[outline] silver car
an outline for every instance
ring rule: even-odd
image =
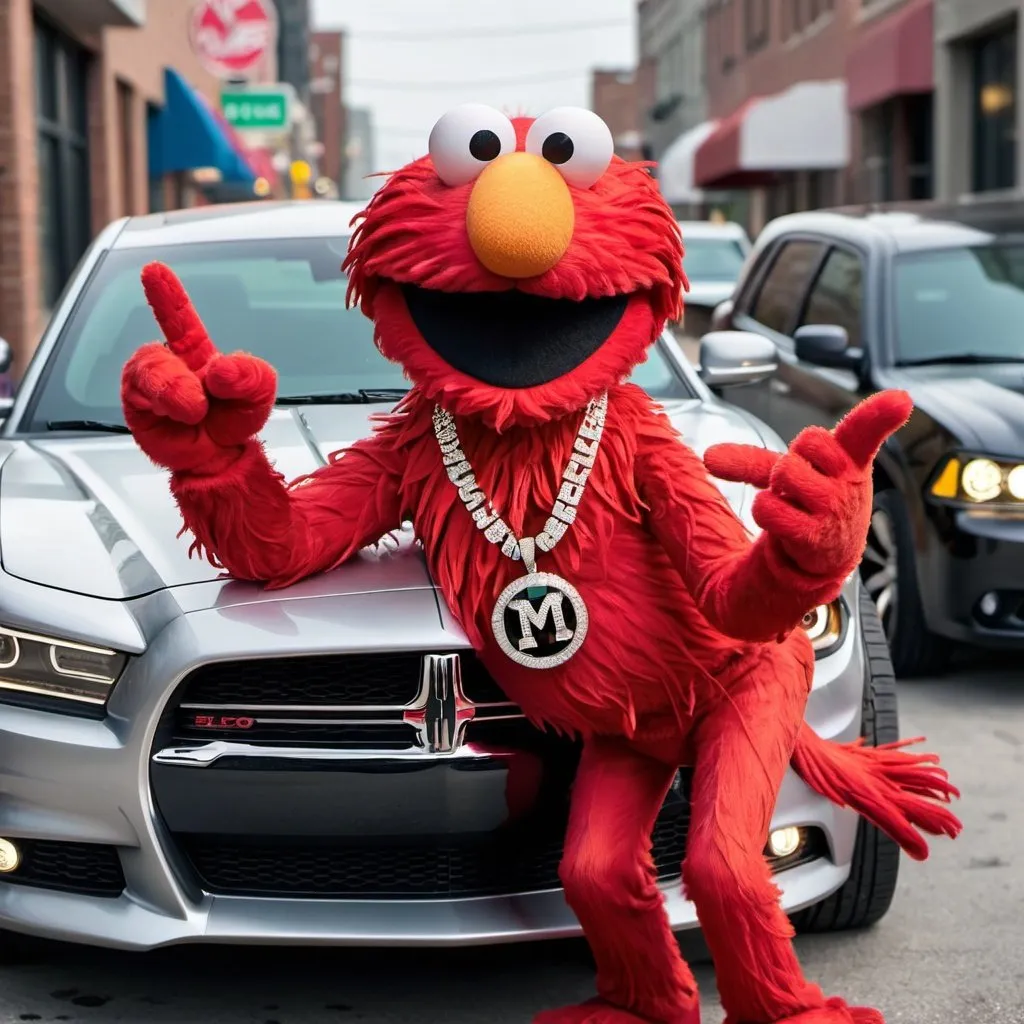
[[[142,265],[159,257],[180,274],[220,348],[247,347],[278,367],[280,400],[263,437],[281,473],[294,478],[369,431],[369,416],[387,410],[408,384],[376,351],[369,321],[343,308],[346,283],[339,270],[355,209],[340,202],[241,205],[122,220],[106,229],[86,255],[57,309],[3,427],[0,453],[0,929],[136,950],[189,942],[466,946],[579,934],[556,876],[577,746],[533,729],[484,672],[436,591],[409,531],[334,571],[277,592],[228,577],[190,552],[166,479],[125,434],[119,399],[120,369],[134,349],[158,335],[138,280]],[[785,904],[801,928],[822,930],[866,925],[882,916],[892,899],[899,856],[893,844],[789,775],[784,784],[766,850]],[[853,578],[840,600],[805,619],[819,656],[808,720],[826,738],[883,742],[898,735],[893,680],[878,621]],[[633,378],[661,401],[697,451],[722,440],[782,447],[777,435],[715,394],[773,372],[774,349],[748,334],[705,337],[699,376],[666,333]],[[655,856],[671,920],[678,930],[696,927],[694,908],[681,893],[680,872],[687,836],[689,771],[683,766],[653,835]],[[740,516],[748,517],[753,493],[740,485],[722,485]]]

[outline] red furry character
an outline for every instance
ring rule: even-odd
[[[169,344],[141,348],[123,371],[123,400],[128,423],[144,452],[171,471],[171,487],[198,548],[233,575],[281,587],[337,565],[411,518],[435,581],[495,679],[535,723],[583,737],[560,878],[597,958],[597,1000],[540,1014],[542,1024],[699,1024],[698,989],[670,931],[650,856],[650,831],[679,764],[694,766],[691,828],[682,876],[712,952],[728,1024],[880,1024],[881,1013],[829,998],[803,977],[763,851],[778,790],[790,764],[813,789],[883,828],[917,859],[928,855],[921,831],[956,836],[961,824],[942,804],[957,794],[932,755],[823,742],[803,721],[815,661],[799,622],[810,609],[836,598],[862,553],[870,513],[873,455],[912,412],[907,395],[888,391],[863,402],[832,432],[810,426],[782,457],[745,446],[717,445],[700,461],[643,391],[623,382],[681,304],[683,247],[676,222],[644,167],[619,160],[603,123],[588,111],[564,108],[532,121],[469,105],[446,114],[431,133],[431,154],[394,173],[365,210],[346,261],[353,298],[373,321],[382,354],[402,364],[415,386],[379,429],[314,473],[286,486],[256,439],[275,402],[275,371],[249,354],[219,355],[173,274],[159,263],[144,271],[145,290]],[[572,583],[590,614],[585,640],[569,660],[540,671],[506,656],[491,625],[498,595],[525,570],[508,553]],[[576,477],[587,485],[575,518],[553,550],[512,543],[548,530],[573,450]],[[764,532],[752,541],[709,475],[762,487],[753,511]],[[483,536],[491,511],[473,498],[479,489],[515,535]],[[588,440],[576,441],[588,403],[607,393],[606,416],[590,415]]]

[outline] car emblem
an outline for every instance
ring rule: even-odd
[[[404,709],[402,721],[418,730],[417,745],[427,753],[446,754],[455,752],[463,743],[466,727],[476,714],[476,705],[465,697],[462,686],[460,659],[458,655],[426,655],[423,660],[420,692],[415,701]]]

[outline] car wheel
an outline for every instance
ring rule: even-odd
[[[948,642],[927,630],[919,592],[909,516],[901,496],[894,490],[883,490],[875,494],[867,541],[861,565],[861,577],[883,626],[896,676],[903,678],[936,673],[941,669],[948,653]]]
[[[843,886],[824,901],[793,915],[794,927],[802,933],[842,931],[869,927],[881,919],[891,906],[896,888],[901,852],[897,843],[880,830],[861,818],[849,878]],[[868,672],[863,701],[861,733],[868,745],[875,746],[899,740],[896,681],[889,654],[887,641],[873,601],[862,589],[860,603],[860,619]]]

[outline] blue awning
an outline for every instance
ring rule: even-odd
[[[148,144],[149,148],[149,173],[151,178],[161,177],[165,174],[202,168],[217,168],[225,182],[253,183],[257,177],[242,155],[238,152],[211,108],[201,96],[173,69],[165,68],[165,103],[161,111],[150,120]]]

